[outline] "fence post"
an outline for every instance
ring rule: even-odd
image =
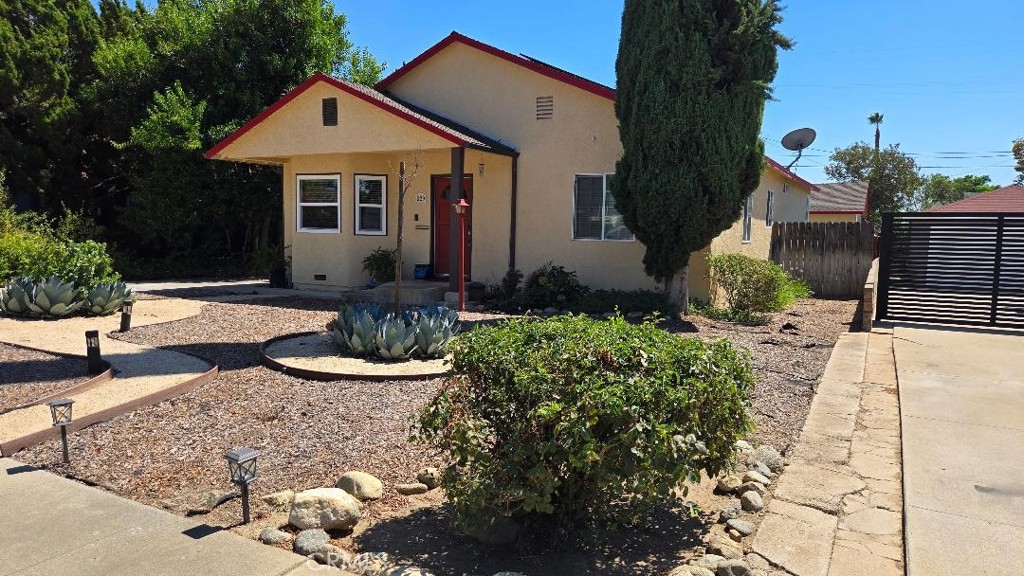
[[[894,235],[894,213],[883,213],[881,235],[879,245],[879,254],[878,291],[876,309],[876,316],[879,321],[888,318],[888,306]]]
[[[997,312],[1000,293],[1002,255],[1004,228],[1004,216],[1000,215],[998,219],[996,239],[992,293],[992,298],[989,324],[994,325],[997,323]]]

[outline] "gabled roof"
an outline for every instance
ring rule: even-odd
[[[1024,213],[1024,187],[1018,186],[1008,186],[984,193],[949,204],[932,208],[925,212],[956,213],[1002,213],[1019,214]]]
[[[334,78],[325,74],[318,72],[298,86],[287,93],[277,101],[206,152],[206,158],[213,158],[226,147],[297,97],[318,83],[323,82],[374,105],[426,130],[444,138],[459,146],[466,146],[503,154],[511,154],[515,152],[514,148],[468,127],[438,114],[432,113],[384,94],[373,88],[346,80]]]
[[[792,180],[808,188],[812,193],[818,189],[817,185],[813,184],[799,176],[778,162],[766,155],[764,157],[766,164],[785,178]]]
[[[476,49],[538,73],[614,101],[615,89],[574,74],[532,58],[508,52],[453,31],[451,34],[409,62],[394,71],[375,86],[379,90],[385,90],[392,84],[400,78],[452,44],[459,43]]]
[[[817,188],[811,195],[811,213],[852,213],[859,214],[863,213],[868,189],[868,183],[864,181],[819,184]]]

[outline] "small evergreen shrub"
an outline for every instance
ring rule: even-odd
[[[797,298],[810,296],[810,291],[806,283],[793,279],[778,265],[770,261],[753,258],[739,253],[709,255],[708,262],[713,289],[720,288],[724,294],[726,308],[736,314],[756,319],[772,312],[783,310],[791,306]]]
[[[527,276],[523,288],[516,297],[517,304],[527,308],[536,308],[540,309],[550,307],[566,308],[574,304],[589,292],[588,288],[580,283],[574,271],[567,271],[564,267],[548,262]]]
[[[374,250],[362,260],[362,269],[368,273],[379,283],[389,282],[395,280],[395,269],[397,261],[397,250],[379,247]]]
[[[670,335],[649,321],[636,326],[619,317],[598,322],[580,314],[539,321],[520,318],[466,332],[451,344],[453,373],[435,399],[421,411],[416,439],[449,454],[452,464],[445,472],[443,482],[459,523],[471,531],[501,518],[566,532],[589,521],[616,523],[633,519],[670,495],[673,487],[698,481],[701,470],[712,476],[727,468],[733,456],[733,443],[752,429],[747,410],[753,379],[748,356],[725,340],[709,342]]]

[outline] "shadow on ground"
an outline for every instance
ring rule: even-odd
[[[667,572],[686,561],[694,548],[702,545],[702,536],[707,530],[707,524],[699,518],[692,517],[686,509],[657,509],[642,525],[613,531],[596,529],[556,548],[546,550],[526,549],[512,545],[504,547],[484,545],[458,532],[452,524],[447,507],[434,506],[418,509],[404,516],[382,519],[352,539],[362,550],[387,552],[401,559],[406,559],[437,574],[456,574],[488,576],[502,571],[527,573],[533,576],[552,576],[593,574],[635,576]]]

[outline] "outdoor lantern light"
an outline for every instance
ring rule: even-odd
[[[53,421],[53,425],[60,428],[63,456],[63,461],[65,464],[69,463],[69,453],[66,426],[72,422],[72,410],[74,401],[67,398],[59,398],[48,403]]]
[[[102,359],[101,360],[99,333],[96,329],[85,332],[86,339],[88,372],[90,374],[98,374],[104,370]]]
[[[132,311],[132,303],[127,301],[122,304],[121,315],[120,332],[127,332],[130,330]]]
[[[458,203],[454,204],[454,208],[458,217],[460,233],[459,256],[459,274],[458,309],[460,312],[465,311],[465,263],[466,241],[466,212],[470,205],[464,197]]]
[[[243,523],[248,524],[250,520],[249,491],[248,486],[256,477],[256,463],[258,454],[253,448],[242,447],[233,449],[224,456],[228,462],[230,476],[233,483],[240,487],[242,494]]]
[[[485,170],[485,166],[484,162],[480,162],[478,165],[478,172],[479,176],[483,177],[484,175]]]

